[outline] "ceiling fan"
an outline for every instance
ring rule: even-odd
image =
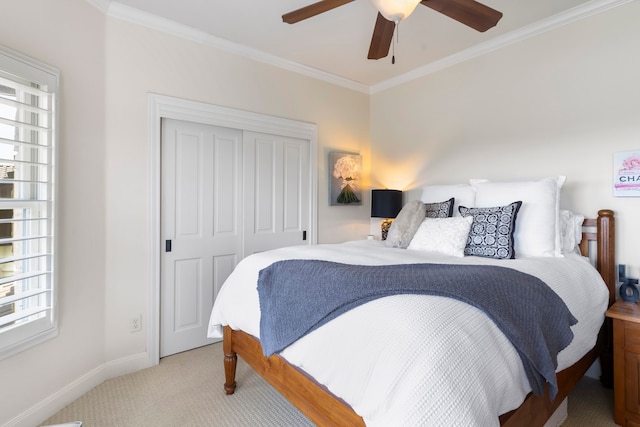
[[[393,39],[394,31],[398,22],[410,15],[418,3],[437,11],[478,31],[483,32],[495,26],[504,14],[500,12],[473,0],[397,0],[393,1],[377,0],[371,0],[379,11],[375,25],[368,54],[368,59],[379,59],[387,56]],[[281,17],[285,23],[292,24],[320,14],[354,1],[355,0],[322,0],[285,14]]]

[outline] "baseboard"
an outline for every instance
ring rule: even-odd
[[[57,412],[95,387],[110,379],[137,371],[151,366],[147,353],[145,352],[108,362],[96,368],[75,380],[52,395],[46,398],[29,409],[11,420],[2,427],[31,427],[39,425]],[[71,421],[83,421],[81,420],[68,420]]]

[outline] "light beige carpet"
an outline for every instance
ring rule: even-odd
[[[90,391],[44,422],[43,426],[73,421],[83,421],[83,427],[173,427],[230,426],[239,427],[250,426],[279,427],[290,426],[301,427],[314,425],[239,358],[237,376],[238,387],[234,395],[226,396],[223,391],[224,375],[222,363],[222,345],[220,343],[161,359],[160,365],[110,380]],[[562,427],[615,427],[612,417],[613,405],[612,391],[601,387],[597,380],[584,378],[569,399],[569,417]]]

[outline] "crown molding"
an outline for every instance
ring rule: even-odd
[[[214,36],[204,32],[146,12],[109,0],[85,0],[109,16],[210,46],[234,54],[250,58],[257,61],[363,93],[374,94],[442,70],[488,53],[547,32],[627,3],[634,0],[594,0],[521,28],[499,36],[401,75],[370,86],[326,72],[255,49]]]
[[[470,48],[423,66],[404,74],[371,86],[369,93],[373,94],[408,82],[491,52],[533,37],[605,11],[634,0],[593,0],[584,4],[510,32],[486,41]]]
[[[107,14],[112,17],[150,28],[159,31],[167,33],[189,40],[207,45],[230,53],[235,54],[310,77],[361,92],[369,94],[370,86],[307,66],[236,43],[226,40],[158,16],[112,1],[109,6]],[[86,0],[92,2],[105,0]]]

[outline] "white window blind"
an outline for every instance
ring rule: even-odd
[[[54,165],[56,97],[58,77],[57,71],[14,52],[0,48],[0,360],[56,335],[57,331],[54,278]]]

